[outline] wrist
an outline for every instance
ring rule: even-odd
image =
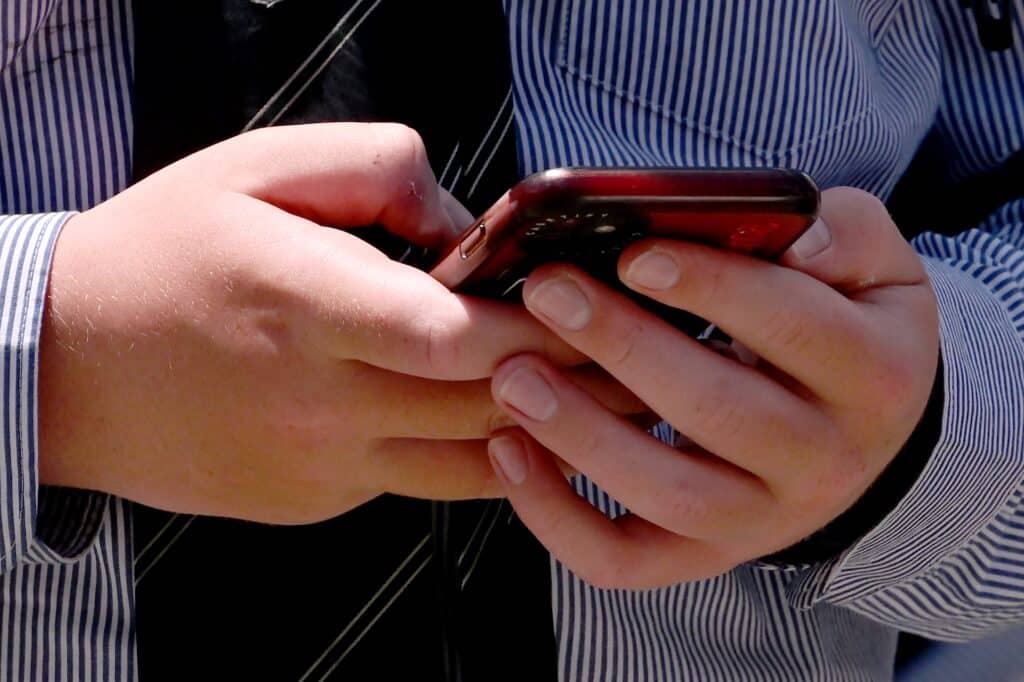
[[[90,488],[90,480],[83,465],[80,421],[81,409],[82,364],[89,361],[80,339],[89,325],[89,319],[83,314],[85,305],[76,299],[83,294],[82,287],[74,286],[77,279],[76,270],[80,261],[77,244],[84,214],[76,214],[67,220],[56,240],[42,309],[39,345],[38,396],[38,437],[37,464],[40,485]],[[95,391],[103,390],[101,386],[93,386]]]

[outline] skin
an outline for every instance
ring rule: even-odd
[[[599,587],[648,588],[709,577],[793,544],[826,525],[855,502],[892,460],[920,420],[934,381],[938,351],[938,308],[923,265],[876,198],[852,188],[824,191],[821,219],[776,265],[689,243],[649,240],[627,249],[619,263],[619,278],[636,291],[710,320],[760,358],[753,366],[722,355],[682,335],[579,270],[565,265],[545,266],[530,277],[523,292],[527,308],[556,334],[600,365],[693,442],[677,449],[664,444],[605,408],[571,383],[562,370],[534,353],[521,354],[502,363],[491,380],[495,400],[521,428],[498,431],[489,445],[492,461],[519,516],[553,554],[583,579]],[[556,464],[556,456],[590,478],[630,509],[631,513],[612,521],[575,494]]]
[[[491,399],[489,378],[502,358],[528,349],[564,367],[583,358],[519,307],[455,296],[424,273],[392,261],[348,231],[324,227],[380,224],[412,241],[435,245],[455,234],[469,216],[438,188],[418,135],[403,126],[384,124],[321,124],[254,131],[200,151],[67,222],[57,242],[44,314],[39,372],[39,472],[42,483],[103,491],[169,510],[282,523],[305,523],[336,516],[384,492],[443,499],[495,496],[502,492],[486,459],[487,435],[509,422]],[[639,401],[592,366],[566,370],[576,383],[618,413],[642,411]]]

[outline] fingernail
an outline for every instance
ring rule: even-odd
[[[668,289],[673,286],[679,281],[680,273],[679,267],[675,259],[665,252],[658,249],[652,249],[634,260],[627,269],[625,276],[628,281],[647,289],[658,290]]]
[[[571,330],[580,330],[588,324],[591,318],[591,307],[589,301],[577,285],[571,280],[566,277],[558,277],[542,283],[529,294],[529,301],[532,307],[559,325]]]
[[[538,421],[546,421],[552,417],[557,409],[558,402],[554,392],[548,383],[536,372],[530,369],[523,367],[512,372],[500,387],[498,393],[499,398],[532,419]]]
[[[819,218],[791,247],[795,255],[802,260],[807,260],[817,255],[825,250],[831,243],[832,238],[830,231],[825,223]]]
[[[524,448],[518,439],[508,436],[500,436],[490,440],[488,444],[488,452],[492,460],[493,465],[501,476],[513,485],[519,485],[526,479],[528,468],[527,456]]]

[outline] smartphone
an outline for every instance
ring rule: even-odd
[[[785,169],[559,168],[532,174],[511,188],[443,253],[430,273],[453,291],[500,299],[518,299],[523,282],[535,267],[551,261],[573,263],[689,332],[698,324],[695,317],[655,303],[620,284],[616,268],[619,254],[633,242],[648,237],[663,237],[698,242],[764,259],[776,259],[816,220],[819,204],[819,189],[806,173]]]

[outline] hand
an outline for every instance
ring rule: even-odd
[[[709,577],[791,545],[826,525],[855,502],[893,459],[920,419],[933,384],[938,352],[938,309],[923,266],[876,198],[844,187],[823,193],[822,220],[775,265],[699,245],[651,239],[627,249],[618,264],[621,281],[644,295],[708,319],[761,358],[754,367],[727,358],[688,338],[573,267],[549,265],[532,274],[523,291],[528,308],[544,323],[607,370],[694,443],[677,450],[609,412],[566,380],[561,371],[538,356],[524,355],[505,361],[493,378],[494,397],[523,428],[497,434],[489,446],[493,462],[520,517],[553,554],[584,579],[598,586],[644,588]],[[552,462],[553,452],[629,508],[632,513],[611,521],[574,492]]]
[[[526,348],[567,363],[580,357],[518,307],[454,296],[424,273],[391,261],[349,232],[322,227],[379,224],[420,243],[436,242],[454,231],[417,134],[399,125],[326,124],[259,130],[213,146],[167,168],[67,223],[56,246],[42,336],[40,379],[40,474],[42,482],[104,491],[166,509],[285,523],[312,521],[334,516],[383,492],[442,498],[487,496],[499,493],[485,455],[486,436],[505,419],[491,400],[488,378],[502,357]],[[615,407],[625,400],[596,372],[581,369],[576,380]]]

